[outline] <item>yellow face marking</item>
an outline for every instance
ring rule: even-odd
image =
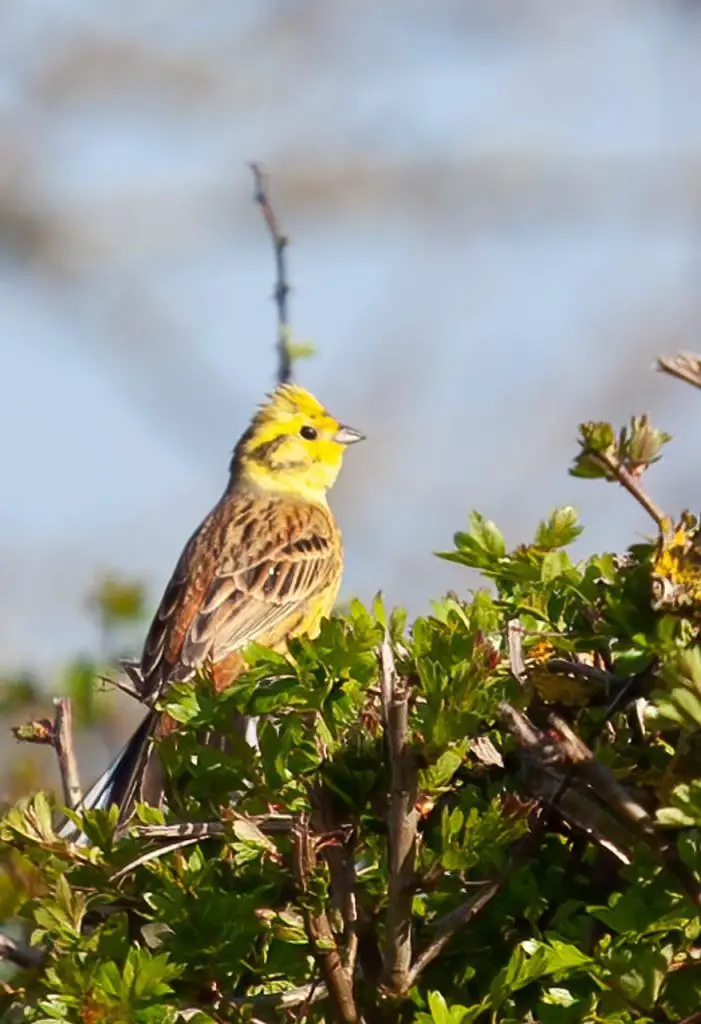
[[[287,384],[278,387],[257,412],[235,455],[243,479],[263,489],[295,494],[325,504],[327,490],[332,486],[339,472],[345,447],[362,435],[343,427],[339,420],[332,416],[311,393],[297,385]]]

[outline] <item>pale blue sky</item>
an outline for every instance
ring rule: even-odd
[[[646,519],[613,487],[571,480],[567,474],[579,420],[648,411],[680,438],[650,482],[663,505],[699,505],[695,482],[685,470],[695,459],[698,396],[649,371],[654,353],[693,345],[699,325],[698,166],[701,155],[699,21],[692,4],[499,2],[489,10],[471,3],[224,3],[137,3],[12,0],[0,9],[0,151],[26,206],[55,232],[50,248],[29,253],[9,243],[0,223],[0,328],[4,364],[0,579],[0,664],[50,666],[96,639],[81,600],[99,570],[116,568],[145,578],[155,603],[183,543],[223,487],[229,451],[273,375],[272,252],[252,200],[246,160],[262,159],[273,174],[273,198],[293,245],[290,251],[293,327],[320,351],[298,374],[339,415],[367,431],[368,443],[352,451],[334,502],[347,535],[345,593],[369,597],[378,587],[418,612],[439,592],[469,582],[459,570],[432,558],[475,506],[504,525],[511,543],[523,542],[554,503],[578,503],[588,528],[579,550],[630,543]]]

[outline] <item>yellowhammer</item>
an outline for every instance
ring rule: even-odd
[[[138,672],[140,695],[151,700],[161,695],[170,682],[188,680],[205,667],[219,690],[231,685],[246,666],[241,653],[252,640],[271,648],[284,648],[287,639],[300,634],[315,635],[334,604],[342,576],[343,554],[340,532],[327,503],[326,493],[336,480],[346,445],[364,439],[362,434],[336,420],[307,390],[293,384],[280,385],[258,412],[237,445],[231,462],[229,481],[221,498],[186,544],[148,632]],[[168,719],[155,710],[150,712],[110,767],[93,786],[83,801],[84,808],[105,807],[117,802],[123,820],[137,794],[151,803],[160,797],[158,774],[151,756],[153,736],[168,731]]]

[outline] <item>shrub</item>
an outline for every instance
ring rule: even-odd
[[[14,873],[11,899],[5,890],[4,914],[22,938],[4,940],[6,954],[17,966],[2,996],[8,1021],[144,1022],[272,1020],[471,1022],[541,1021],[546,1024],[697,1020],[701,997],[701,778],[701,655],[698,646],[700,570],[696,520],[685,514],[675,525],[646,497],[640,478],[668,438],[640,417],[617,435],[608,424],[584,424],[573,473],[618,481],[647,508],[656,524],[651,542],[573,562],[566,549],[582,532],[573,508],[558,509],[538,527],[534,541],[510,551],[496,526],[476,513],[444,558],[479,569],[489,586],[464,599],[447,595],[407,628],[402,610],[387,613],[379,597],[369,610],[357,603],[324,625],[318,640],[294,640],[287,658],[252,646],[248,673],[234,688],[217,697],[207,679],[171,688],[164,703],[181,728],[160,744],[172,791],[168,814],[140,805],[125,835],[115,835],[115,811],[87,813],[81,821],[91,845],[70,845],[56,837],[49,798],[40,792],[9,810],[2,824],[5,862]],[[202,730],[225,731],[234,714],[258,715],[259,751],[241,745],[223,753],[201,744]]]

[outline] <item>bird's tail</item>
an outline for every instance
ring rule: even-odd
[[[79,811],[99,809],[106,809],[115,803],[120,809],[119,821],[121,825],[128,815],[140,789],[153,746],[153,734],[159,718],[158,712],[151,710],[113,761],[87,792],[75,810]],[[57,830],[59,837],[76,842],[87,842],[84,834],[70,819],[66,819]]]

